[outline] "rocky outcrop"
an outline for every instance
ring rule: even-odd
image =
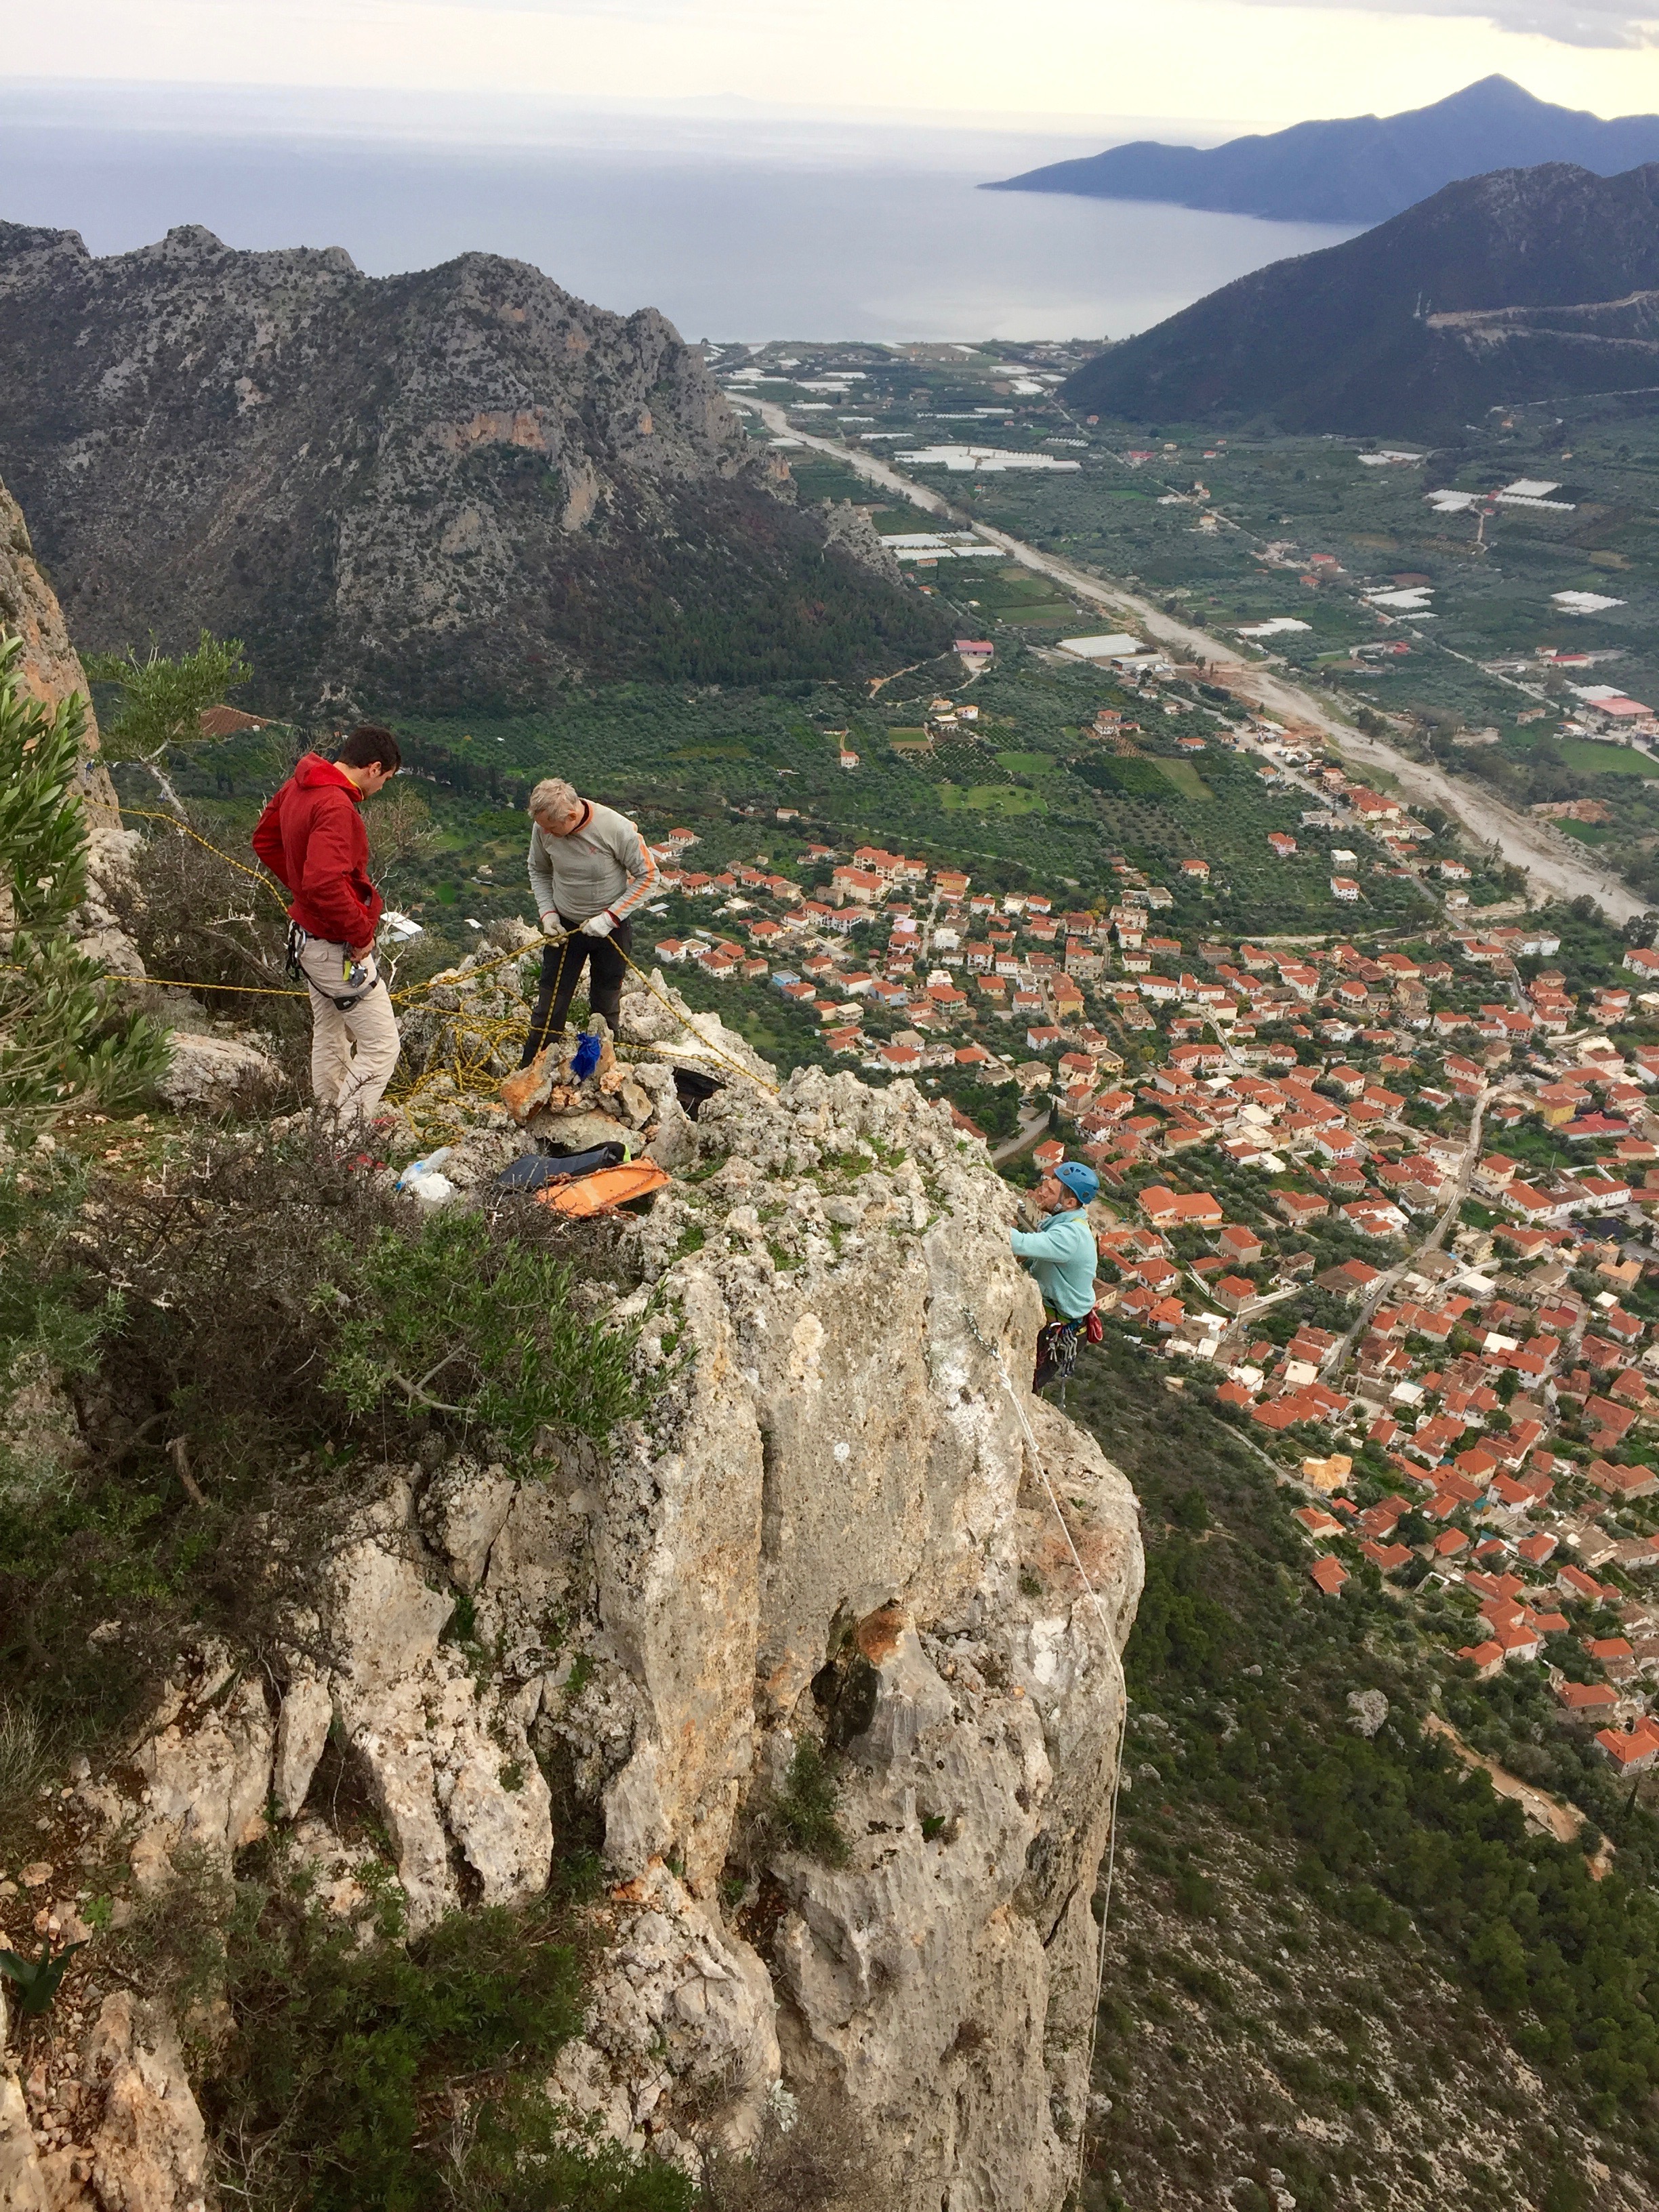
[[[217,2204],[205,2128],[189,2082],[176,2034],[161,2009],[120,1990],[103,1998],[89,2027],[78,2041],[59,2035],[30,2066],[27,2084],[7,2064],[3,2020],[0,2020],[0,2212],[208,2212]]]
[[[794,2079],[832,2087],[868,2118],[905,2205],[1058,2204],[1084,2104],[1083,2053],[1093,1985],[1092,1895],[1122,1704],[1116,1649],[1131,1620],[1140,1570],[1131,1495],[1089,1439],[1043,1406],[1027,1413],[1101,1607],[1079,1586],[1018,1419],[1036,1301],[1006,1252],[1010,1200],[981,1152],[916,1094],[812,1073],[793,1078],[776,1105],[734,1083],[703,1108],[696,1127],[701,1157],[725,1153],[708,1181],[659,1202],[639,1236],[642,1264],[690,1357],[654,1432],[611,1455],[597,1531],[601,1615],[635,1704],[632,1753],[605,1788],[608,1850],[618,1867],[678,1858],[692,1887],[714,1893],[744,1814],[782,1792],[796,1747],[809,1735],[840,1755],[846,1866],[774,1846],[750,1861],[752,1895],[787,1904],[770,1937],[782,2048]],[[675,1261],[677,1244],[708,1224],[701,1249]]]
[[[896,586],[902,574],[897,561],[876,529],[870,513],[848,501],[826,502],[821,510],[829,539]]]
[[[37,561],[21,508],[3,484],[0,483],[0,629],[18,635],[23,643],[22,673],[26,690],[52,707],[77,696],[86,702],[87,754],[82,793],[91,814],[118,823],[113,792],[106,772],[97,763],[97,729],[84,671],[67,632],[59,605]]]
[[[525,263],[471,252],[432,270],[371,279],[339,249],[237,252],[198,226],[129,254],[94,258],[76,234],[0,223],[0,465],[20,491],[82,641],[119,651],[154,633],[169,647],[192,642],[200,625],[246,640],[265,699],[337,713],[356,702],[455,710],[545,699],[567,672],[652,670],[709,678],[777,673],[781,643],[808,675],[869,659],[890,667],[941,647],[943,617],[827,548],[823,524],[781,503],[700,356],[654,309],[619,317],[579,301]],[[835,608],[840,636],[825,646],[825,606]]]
[[[1024,1389],[1039,1306],[1006,1247],[1012,1202],[982,1149],[908,1084],[873,1091],[853,1076],[801,1071],[775,1092],[747,1048],[709,1015],[695,1029],[659,980],[626,998],[608,1074],[649,1114],[636,1137],[673,1152],[676,1177],[644,1215],[619,1217],[608,1235],[619,1289],[590,1286],[594,1313],[636,1331],[639,1367],[660,1385],[647,1414],[599,1449],[545,1434],[527,1464],[455,1456],[377,1471],[313,1571],[279,1692],[236,1674],[229,1653],[198,1653],[130,1754],[144,1783],[133,1863],[159,1866],[187,1839],[225,1863],[273,1808],[340,1910],[363,1893],[314,1779],[325,1756],[352,1761],[378,1808],[412,1929],[472,1903],[526,1900],[543,1888],[565,1823],[599,1820],[611,1885],[594,1917],[601,1950],[584,2034],[561,2055],[549,2092],[618,2138],[690,2159],[697,2141],[752,2142],[782,2081],[853,2115],[898,2212],[1059,2208],[1076,2164],[1096,1968],[1095,1893],[1124,1713],[1121,1660],[1141,1577],[1133,1496],[1088,1437]],[[498,1108],[458,1139],[458,1204],[534,1136]],[[511,988],[502,970],[447,985],[458,1022],[470,998]],[[131,1822],[131,1795],[88,1779],[81,1802]],[[811,1818],[800,1794],[812,1775],[830,1778]],[[526,1110],[580,1117],[580,1097]]]
[[[270,1097],[282,1083],[282,1073],[265,1049],[230,1035],[208,1031],[191,1032],[175,1029],[169,1033],[169,1063],[160,1086],[164,1100],[176,1109],[209,1111],[247,1110]]]

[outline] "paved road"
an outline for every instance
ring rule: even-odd
[[[1394,1285],[1419,1256],[1441,1246],[1468,1193],[1474,1170],[1479,1162],[1481,1127],[1488,1091],[1483,1089],[1476,1102],[1471,1118],[1464,1160],[1450,1198],[1433,1227],[1395,1267],[1385,1272],[1363,1298],[1357,1320],[1326,1355],[1323,1365],[1328,1373],[1339,1374],[1357,1340]]]
[[[1437,767],[1413,760],[1390,744],[1326,719],[1322,726],[1332,730],[1345,754],[1359,763],[1382,769],[1394,780],[1406,798],[1419,805],[1433,805],[1458,820],[1483,844],[1497,846],[1505,861],[1525,870],[1535,890],[1565,899],[1588,893],[1615,923],[1646,910],[1644,903],[1593,860],[1563,851],[1558,833],[1510,808],[1474,779],[1451,777]]]
[[[1051,1125],[1052,1109],[1045,1108],[1033,1111],[1022,1105],[1016,1132],[990,1151],[990,1159],[995,1165],[1012,1158],[1032,1142]]]
[[[1179,648],[1184,658],[1231,664],[1230,684],[1277,718],[1310,724],[1324,732],[1356,764],[1387,773],[1410,801],[1436,806],[1459,821],[1480,844],[1497,846],[1505,861],[1525,869],[1536,890],[1564,899],[1589,894],[1616,923],[1645,910],[1644,903],[1592,860],[1562,849],[1568,841],[1504,805],[1486,787],[1413,759],[1384,739],[1367,737],[1335,716],[1325,703],[1264,663],[1240,664],[1237,641],[1218,639],[1164,611],[1149,601],[978,520],[877,456],[793,427],[783,410],[762,400],[757,409],[769,428],[843,462],[859,474],[933,515],[973,531],[1008,554],[1012,560],[1054,580],[1074,596],[1113,613],[1132,617],[1157,641]]]

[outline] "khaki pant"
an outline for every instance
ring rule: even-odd
[[[349,947],[307,936],[299,960],[309,986],[313,1025],[311,1078],[317,1103],[343,1117],[370,1121],[376,1113],[399,1055],[400,1040],[388,991],[372,952],[361,965],[374,979],[348,1010],[332,1003],[337,997],[351,994],[347,975],[352,963]]]

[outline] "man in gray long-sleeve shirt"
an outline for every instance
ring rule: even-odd
[[[614,810],[583,799],[562,779],[539,781],[531,794],[528,810],[534,823],[528,852],[528,874],[544,933],[564,940],[544,948],[540,985],[520,1062],[527,1066],[551,1036],[562,1032],[570,1002],[584,967],[590,968],[589,1005],[616,1029],[626,955],[631,948],[630,915],[659,887],[657,867],[635,825]]]

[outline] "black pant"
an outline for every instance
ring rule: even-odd
[[[589,1001],[593,1012],[605,1016],[614,1034],[619,1014],[622,984],[625,969],[623,955],[631,951],[631,924],[624,920],[605,938],[574,934],[560,944],[544,948],[539,988],[520,1065],[527,1066],[552,1036],[563,1033],[568,1008],[585,967],[590,968]],[[577,932],[580,926],[559,916],[564,928]]]

